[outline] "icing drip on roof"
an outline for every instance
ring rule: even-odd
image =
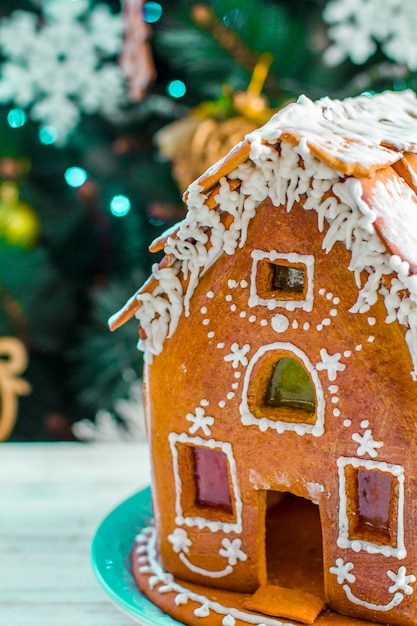
[[[366,313],[382,294],[387,311],[387,323],[397,320],[407,328],[406,340],[417,372],[417,278],[409,264],[417,263],[416,242],[417,196],[392,169],[392,180],[388,185],[378,184],[375,172],[382,167],[386,168],[403,157],[403,151],[417,151],[417,98],[409,92],[386,93],[370,98],[364,96],[334,102],[326,98],[314,103],[304,97],[274,115],[265,126],[249,135],[241,150],[251,147],[243,163],[236,149],[189,187],[187,200],[188,213],[176,230],[171,230],[165,241],[166,264],[153,267],[153,279],[114,318],[124,319],[135,309],[146,337],[139,342],[147,361],[162,351],[164,341],[174,333],[181,315],[189,315],[189,303],[201,276],[224,253],[230,255],[245,244],[248,226],[259,204],[269,197],[276,206],[285,205],[288,211],[299,201],[305,209],[317,211],[319,232],[323,232],[325,223],[328,227],[321,246],[327,253],[340,240],[351,253],[350,270],[355,273],[359,296],[352,312]],[[368,177],[369,184],[350,175],[354,172],[361,177]],[[364,284],[360,281],[364,271],[369,275]],[[386,287],[382,280],[384,276],[389,278]]]

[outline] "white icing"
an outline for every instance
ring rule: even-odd
[[[247,354],[250,350],[250,344],[245,344],[240,348],[238,343],[234,342],[231,346],[231,352],[224,356],[224,360],[231,363],[234,369],[238,368],[240,365],[244,367],[248,364]]]
[[[288,329],[289,325],[289,321],[287,317],[281,314],[277,314],[271,318],[271,326],[275,332],[280,333],[284,332]],[[294,324],[293,322],[293,326],[294,328]]]
[[[416,581],[415,575],[406,575],[406,568],[402,565],[396,573],[391,570],[387,570],[387,576],[394,582],[387,590],[394,595],[391,601],[385,604],[371,603],[355,595],[350,586],[356,582],[356,577],[352,572],[354,565],[352,562],[346,562],[341,558],[337,558],[335,566],[331,566],[329,570],[332,574],[336,575],[338,584],[343,585],[343,589],[349,601],[355,604],[371,610],[382,611],[386,611],[390,610],[401,603],[405,595],[409,595],[414,592],[410,584]],[[343,584],[345,582],[350,584]]]
[[[191,437],[185,433],[180,434],[171,432],[168,437],[171,450],[173,465],[173,471],[175,487],[175,502],[176,522],[178,526],[185,525],[189,527],[207,528],[214,532],[222,531],[226,533],[235,532],[239,534],[242,530],[242,502],[238,483],[235,459],[234,458],[231,444],[228,442],[217,441],[213,439],[206,440],[199,437]],[[211,520],[200,516],[185,516],[182,507],[182,485],[178,454],[178,444],[186,444],[194,446],[203,446],[212,449],[219,449],[226,455],[227,459],[231,486],[234,514],[234,521]]]
[[[313,308],[314,294],[314,257],[311,255],[302,255],[294,253],[285,254],[274,250],[266,252],[262,250],[253,250],[251,254],[253,260],[251,273],[250,292],[248,303],[250,307],[260,306],[265,306],[270,310],[281,307],[291,311],[297,308],[301,308],[306,311],[310,312]],[[261,297],[257,292],[256,281],[257,283],[258,262],[266,259],[272,262],[282,260],[294,264],[304,264],[306,267],[306,274],[307,288],[304,300],[280,300],[272,297],[268,298]]]
[[[158,583],[162,583],[157,592],[165,593],[170,591],[176,594],[174,601],[178,604],[185,604],[189,601],[196,602],[199,606],[196,610],[200,609],[203,613],[207,614],[207,610],[212,611],[225,618],[228,616],[236,620],[240,620],[254,626],[297,626],[291,622],[285,622],[264,616],[261,617],[255,613],[247,613],[233,607],[228,607],[215,600],[211,600],[202,594],[199,594],[191,590],[182,584],[177,583],[170,574],[164,571],[158,560],[156,542],[157,537],[155,529],[151,527],[146,531],[150,531],[143,535],[144,547],[148,556],[153,575],[149,577],[148,582],[150,586],[152,580],[152,589]]]
[[[246,370],[242,392],[242,400],[239,409],[240,409],[241,421],[244,425],[257,425],[262,432],[268,429],[276,430],[278,434],[287,431],[292,431],[300,435],[309,434],[316,436],[322,435],[324,431],[324,413],[325,403],[324,394],[320,380],[316,370],[304,352],[299,348],[288,342],[274,342],[260,347],[251,359]],[[264,417],[258,418],[252,414],[249,407],[248,396],[249,387],[253,368],[257,361],[270,351],[294,355],[300,359],[310,376],[315,388],[316,398],[316,421],[314,424],[286,422],[278,419],[274,420]]]
[[[336,575],[338,584],[342,584],[346,581],[350,583],[355,583],[356,579],[355,575],[350,571],[354,568],[354,564],[351,562],[346,562],[340,557],[336,559],[336,566],[332,566],[328,569],[332,574]]]
[[[243,552],[241,548],[242,542],[240,538],[235,538],[231,540],[228,538],[224,538],[222,541],[222,545],[223,547],[219,549],[219,554],[228,560],[229,565],[233,567],[237,564],[238,561],[247,561],[247,554]]]
[[[374,458],[378,455],[377,449],[381,448],[384,445],[383,442],[373,440],[372,429],[367,429],[362,435],[359,433],[354,433],[352,436],[352,440],[360,444],[357,450],[357,456],[363,456],[366,454]]]
[[[196,407],[194,414],[190,413],[186,415],[186,419],[193,424],[189,428],[190,434],[195,434],[200,428],[205,436],[211,436],[211,427],[214,423],[214,417],[205,415],[204,405],[200,407]]]
[[[337,543],[338,547],[343,549],[350,548],[355,552],[364,551],[370,554],[381,554],[387,557],[392,556],[398,559],[404,559],[407,555],[404,543],[404,469],[402,466],[380,461],[368,460],[359,459],[355,457],[339,457],[337,460],[339,479],[339,532]],[[347,466],[369,470],[378,470],[382,472],[389,473],[396,479],[397,487],[397,500],[396,519],[397,523],[396,546],[386,545],[380,545],[368,541],[349,538],[348,502],[346,488],[346,475],[345,471]]]
[[[384,298],[388,322],[396,319],[406,327],[406,342],[417,371],[417,276],[411,275],[408,261],[391,255],[375,231],[374,225],[378,215],[383,215],[384,237],[398,248],[405,259],[417,261],[415,229],[397,227],[402,213],[416,225],[415,198],[407,187],[398,188],[398,178],[393,178],[385,187],[377,186],[370,206],[363,200],[361,181],[340,174],[311,154],[310,147],[314,147],[325,155],[334,155],[346,165],[358,163],[364,168],[380,167],[397,161],[404,150],[416,151],[417,122],[413,112],[416,108],[416,98],[411,92],[386,93],[375,96],[333,101],[325,98],[314,103],[304,97],[278,112],[265,126],[249,135],[250,157],[227,176],[241,185],[232,192],[226,178],[220,178],[217,199],[219,211],[206,207],[206,197],[196,181],[188,190],[188,213],[177,229],[169,232],[164,252],[174,258],[172,265],[161,269],[154,265],[153,276],[158,285],[151,291],[137,294],[140,321],[147,338],[139,342],[147,362],[161,352],[165,338],[173,335],[181,314],[189,315],[189,302],[200,278],[222,253],[233,254],[237,248],[245,245],[248,224],[255,214],[257,206],[269,196],[276,206],[283,205],[290,211],[295,202],[302,200],[305,209],[317,211],[319,231],[323,231],[325,222],[329,225],[321,247],[328,253],[337,241],[342,241],[351,253],[350,269],[355,275],[359,291],[358,299],[351,312],[366,312],[375,303],[379,292]],[[279,140],[283,132],[292,132],[301,139],[298,147]],[[383,284],[382,278],[393,271],[397,273],[388,289]],[[226,229],[219,216],[225,212],[232,216],[232,222]],[[285,304],[288,311],[300,305],[293,301]],[[381,146],[381,141],[393,145],[394,149]],[[363,271],[369,278],[362,284]],[[214,174],[220,165],[209,170]],[[339,303],[339,298],[333,298],[333,304]],[[411,374],[417,381],[417,375],[414,370]],[[335,195],[325,195],[331,189]],[[215,297],[210,290],[206,296]]]
[[[180,553],[179,557],[184,564],[193,572],[210,578],[222,578],[229,575],[233,572],[233,568],[229,564],[221,570],[212,571],[195,565],[186,557],[184,553]]]
[[[329,381],[336,381],[337,373],[345,370],[345,364],[341,363],[340,360],[342,355],[340,353],[336,353],[331,356],[324,347],[320,351],[321,361],[317,363],[316,368],[319,371],[326,371]]]

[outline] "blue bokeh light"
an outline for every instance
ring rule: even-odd
[[[10,127],[17,128],[21,127],[25,124],[26,120],[26,114],[24,110],[20,108],[14,108],[9,111],[7,117],[7,121]]]
[[[69,167],[65,172],[64,176],[66,181],[69,186],[76,188],[82,186],[86,182],[87,178],[87,172],[83,168],[77,167]]]
[[[112,214],[117,217],[121,217],[126,215],[130,211],[131,207],[131,203],[128,197],[120,194],[113,197],[110,202],[110,209]]]
[[[142,9],[143,13],[143,18],[145,22],[150,23],[154,23],[158,21],[162,15],[163,10],[161,5],[158,2],[150,1],[144,4]]]
[[[185,95],[186,91],[186,86],[184,82],[180,80],[177,79],[170,82],[167,87],[168,94],[172,97],[177,98],[179,98]]]
[[[51,145],[55,143],[58,137],[58,132],[54,126],[47,125],[45,126],[41,126],[38,133],[39,139],[43,144],[47,145]]]

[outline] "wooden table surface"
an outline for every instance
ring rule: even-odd
[[[95,578],[90,563],[90,549],[93,536],[102,519],[121,502],[148,484],[150,479],[149,461],[147,444],[138,442],[107,444],[61,443],[43,444],[0,444],[0,625],[5,626],[131,626],[135,622],[114,606]]]

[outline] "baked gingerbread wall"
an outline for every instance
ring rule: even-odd
[[[288,492],[318,505],[323,539],[323,573],[326,598],[333,609],[367,618],[416,623],[417,604],[409,590],[417,568],[414,460],[415,432],[413,369],[403,330],[396,321],[388,325],[382,297],[366,314],[349,313],[359,294],[354,275],[348,269],[350,258],[344,243],[336,243],[327,255],[322,248],[323,233],[318,233],[316,213],[295,205],[289,214],[284,207],[275,208],[266,200],[250,223],[246,245],[230,256],[225,254],[202,276],[191,301],[189,318],[183,315],[173,336],[165,341],[162,353],[154,358],[147,371],[149,429],[154,469],[154,502],[163,567],[180,578],[235,589],[252,591],[268,579],[265,539],[266,506],[272,503],[272,492]],[[302,364],[315,389],[316,404],[313,418],[291,420],[272,408],[268,418],[256,411],[271,363],[287,356]],[[227,468],[232,511],[221,495],[219,508],[196,504],[195,448],[217,452]],[[275,264],[305,269],[303,290],[268,298],[268,288],[262,285],[262,272]],[[382,476],[379,498],[382,512],[366,511],[351,489]],[[375,527],[370,534],[353,522],[357,518]],[[376,565],[388,574],[374,579]],[[199,490],[209,490],[211,485],[200,481]],[[374,607],[366,605],[372,591]],[[382,613],[380,607],[393,603],[391,608]],[[219,475],[225,470],[219,460]]]

